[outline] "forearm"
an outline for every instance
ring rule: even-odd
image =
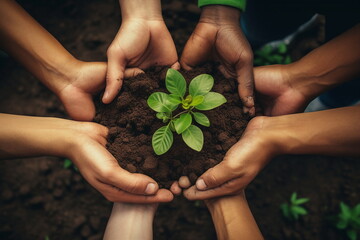
[[[299,89],[307,98],[312,99],[329,89],[330,89],[342,83],[353,79],[360,76],[360,24],[359,24],[341,35],[320,47],[314,50],[297,62],[289,65],[289,68],[291,85],[295,88]]]
[[[358,106],[335,109],[317,112],[287,115],[276,117],[266,118],[262,126],[264,139],[270,143],[277,154],[317,154],[335,156],[339,155],[346,156],[360,156],[360,127],[359,123],[360,115],[360,106]]]
[[[63,130],[67,129],[71,121],[62,119],[38,117],[32,117],[4,114],[0,114],[0,159],[19,157],[26,157],[47,155],[58,156],[65,156],[73,146],[71,143],[72,139],[65,135],[67,133]]]
[[[161,1],[159,0],[119,0],[120,5],[121,9],[122,20],[125,21],[131,18],[143,19],[144,20],[163,20],[161,10]]]
[[[141,239],[145,240],[149,240],[153,239],[153,232],[152,228],[154,215],[157,208],[157,204],[143,204],[121,203],[114,203],[112,212],[107,225],[104,236],[104,240],[115,240],[119,239],[134,240]]]
[[[218,239],[221,240],[259,240],[263,238],[249,207],[244,194],[243,192],[237,195],[231,196],[226,196],[214,199],[206,200],[206,204],[211,214],[215,227]]]
[[[0,0],[0,46],[28,69],[34,75],[53,91],[61,89],[64,83],[63,82],[56,80],[68,74],[69,70],[66,66],[74,66],[70,63],[77,62],[72,55],[48,32],[40,25],[23,9],[15,2],[11,0]]]

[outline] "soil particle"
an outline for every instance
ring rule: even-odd
[[[144,160],[144,164],[142,165],[143,169],[148,170],[154,169],[158,166],[158,162],[156,158],[153,156],[149,156]]]
[[[91,230],[89,226],[88,225],[84,225],[81,229],[80,233],[82,237],[86,238],[90,236],[91,234]]]
[[[1,195],[1,200],[3,200],[5,202],[11,201],[13,199],[14,195],[12,191],[8,189],[7,189],[3,190],[3,191]]]
[[[73,221],[73,228],[76,229],[80,228],[86,221],[86,217],[82,215],[75,217]]]

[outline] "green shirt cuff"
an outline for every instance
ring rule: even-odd
[[[208,5],[225,5],[237,8],[242,11],[244,11],[246,7],[246,0],[198,0],[198,6],[201,7]]]

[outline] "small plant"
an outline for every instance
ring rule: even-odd
[[[72,166],[74,170],[77,171],[78,171],[78,169],[73,163],[71,160],[66,158],[65,160],[64,158],[63,168],[66,169],[70,169]]]
[[[356,240],[357,238],[357,234],[360,230],[360,204],[358,204],[353,208],[352,209],[347,205],[341,201],[340,206],[340,212],[337,216],[337,219],[336,228],[340,230],[346,231],[347,237],[351,240]]]
[[[203,134],[200,128],[192,124],[194,119],[198,124],[208,127],[210,126],[210,122],[206,115],[194,110],[211,110],[221,105],[226,102],[225,97],[219,93],[214,92],[210,92],[214,84],[214,80],[212,76],[207,74],[202,74],[192,79],[189,85],[189,94],[185,96],[187,88],[187,84],[181,73],[173,69],[168,69],[166,76],[166,89],[171,93],[156,92],[151,94],[147,100],[149,107],[157,112],[156,117],[166,123],[166,125],[158,129],[154,134],[152,138],[152,145],[154,150],[157,155],[161,155],[167,152],[173,144],[173,132],[181,134],[184,141],[189,147],[197,151],[201,151],[204,141]],[[181,110],[177,113],[173,112],[181,105]]]
[[[268,44],[259,49],[254,52],[254,65],[259,66],[265,65],[280,64],[288,64],[292,62],[291,59],[290,55],[288,53],[288,48],[286,44],[285,43],[281,43],[275,48]]]
[[[281,210],[284,217],[290,220],[298,220],[299,216],[301,215],[305,215],[307,214],[307,210],[301,206],[299,206],[309,201],[309,199],[307,198],[297,198],[297,193],[295,192],[293,193],[292,194],[290,200],[290,204],[286,203],[281,204],[280,207]]]

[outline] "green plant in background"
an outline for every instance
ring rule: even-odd
[[[66,158],[65,160],[64,158],[63,168],[66,169],[70,169],[72,166],[74,170],[77,171],[78,171],[78,169],[73,163],[71,160]]]
[[[284,217],[290,220],[298,220],[299,216],[301,215],[305,215],[307,214],[307,210],[303,207],[301,205],[309,201],[309,199],[307,198],[297,198],[297,193],[295,192],[291,195],[290,199],[290,203],[284,203],[280,205],[280,208]]]
[[[346,231],[347,237],[351,240],[356,240],[357,238],[357,234],[360,230],[360,204],[358,204],[353,208],[352,209],[347,205],[341,201],[340,206],[340,212],[337,216],[336,228],[340,230]]]
[[[202,74],[192,79],[189,85],[189,94],[186,96],[187,84],[181,73],[173,69],[168,69],[165,80],[166,88],[171,94],[160,92],[152,93],[147,100],[149,107],[157,112],[156,117],[166,123],[166,125],[158,129],[154,134],[152,138],[152,145],[154,150],[157,155],[161,155],[167,152],[173,144],[173,132],[181,134],[184,141],[189,147],[197,151],[201,151],[204,140],[203,134],[200,128],[192,124],[194,119],[198,124],[208,127],[210,126],[210,122],[206,115],[194,110],[210,110],[220,106],[226,102],[225,97],[219,93],[211,92],[214,82],[213,76],[206,74]],[[181,105],[181,110],[177,113],[173,112]]]
[[[280,64],[288,64],[292,62],[291,59],[290,55],[288,53],[288,48],[286,44],[285,43],[281,43],[276,47],[278,48],[275,48],[270,45],[266,45],[259,49],[254,52],[254,65],[259,66],[265,65]]]

